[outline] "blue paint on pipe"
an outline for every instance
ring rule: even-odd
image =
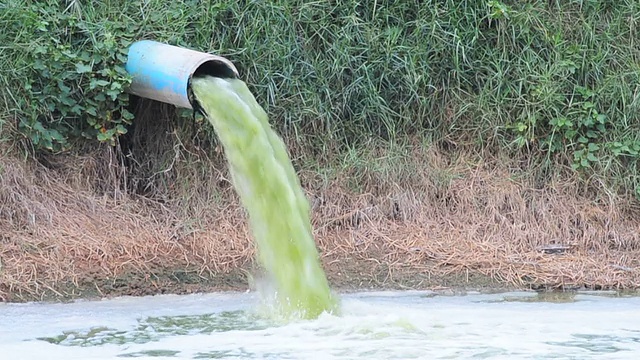
[[[196,51],[148,40],[143,40],[133,43],[129,48],[127,62],[125,66],[126,71],[132,76],[132,83],[129,89],[129,93],[151,99],[168,103],[185,108],[192,108],[188,95],[188,87],[191,76],[199,70],[204,64],[209,63],[209,69],[215,68],[228,76],[237,76],[237,71],[234,65],[228,60],[219,56]]]
[[[176,72],[167,66],[167,60],[170,55],[166,53],[167,49],[167,45],[147,40],[143,40],[132,44],[129,50],[127,63],[125,67],[128,73],[138,81],[155,90],[160,92],[164,92],[168,91],[183,97],[187,98],[187,86],[190,74]]]

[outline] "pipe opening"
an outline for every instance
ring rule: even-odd
[[[237,76],[236,72],[229,65],[222,61],[216,60],[208,60],[202,64],[197,68],[193,74],[193,77],[207,76],[206,75],[223,78],[236,78]]]
[[[194,95],[191,86],[191,80],[195,77],[212,76],[222,78],[237,78],[237,74],[235,70],[223,61],[215,60],[208,60],[199,66],[188,80],[187,91],[188,99],[195,114],[197,111],[206,117],[206,114]]]

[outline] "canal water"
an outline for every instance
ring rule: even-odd
[[[224,293],[180,296],[126,297],[97,301],[84,301],[62,304],[33,303],[21,304],[0,304],[0,359],[154,359],[608,359],[640,359],[640,298],[608,293],[587,293],[558,296],[524,292],[493,294],[468,294],[464,296],[440,296],[432,292],[406,292],[373,292],[341,294],[342,315],[338,316],[322,315],[317,319],[283,323],[261,315],[258,296],[254,293]]]

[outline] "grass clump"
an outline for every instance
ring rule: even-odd
[[[281,132],[318,151],[330,147],[340,150],[376,137],[389,140],[409,134],[428,132],[435,142],[520,152],[553,163],[601,174],[620,192],[640,195],[640,180],[636,173],[640,151],[639,127],[640,31],[635,25],[640,17],[640,4],[628,0],[613,4],[609,1],[468,1],[384,2],[368,6],[356,1],[330,2],[307,2],[288,0],[268,2],[124,1],[98,2],[9,0],[0,20],[6,28],[2,64],[6,67],[3,118],[17,118],[23,131],[35,146],[50,148],[56,143],[64,143],[68,136],[83,134],[108,142],[128,130],[130,119],[123,94],[129,81],[121,68],[127,44],[132,40],[147,38],[227,56],[234,62]],[[10,82],[12,76],[28,81]]]

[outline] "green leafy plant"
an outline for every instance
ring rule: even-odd
[[[636,158],[640,157],[640,141],[636,140],[625,140],[621,141],[615,141],[607,143],[607,146],[615,156],[620,156]]]
[[[595,104],[595,93],[584,87],[578,86],[576,89],[576,96],[571,98],[570,103],[563,116],[550,120],[551,134],[546,137],[544,142],[551,153],[571,149],[573,153],[573,161],[572,166],[574,170],[589,168],[595,163],[599,161],[597,154],[601,149],[600,144],[606,134],[607,117],[598,111]]]
[[[97,24],[84,21],[76,14],[62,11],[56,2],[49,2],[42,6],[32,5],[21,10],[21,24],[14,24],[14,29],[20,27],[32,36],[23,60],[32,65],[21,68],[18,74],[23,81],[24,97],[20,105],[19,128],[35,147],[51,150],[61,150],[67,147],[70,139],[76,137],[92,138],[113,144],[118,136],[127,132],[126,126],[131,123],[134,115],[127,110],[128,96],[125,92],[131,81],[130,77],[123,67],[126,62],[126,52],[130,42],[128,34],[137,26],[130,24],[126,25],[106,20]]]
[[[509,9],[503,2],[494,0],[492,0],[487,2],[487,6],[489,7],[490,17],[492,19],[499,19],[508,18],[509,16]]]

